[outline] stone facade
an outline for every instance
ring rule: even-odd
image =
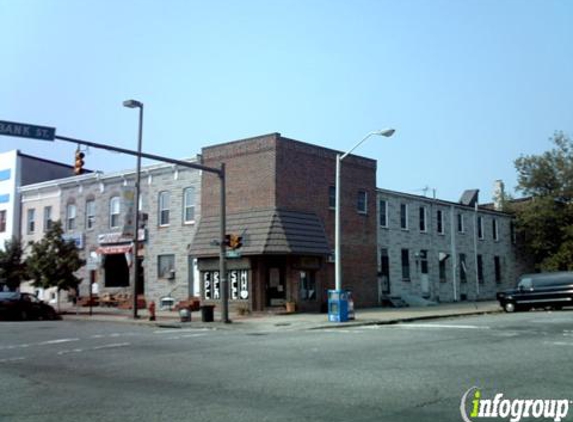
[[[379,297],[390,296],[404,297],[409,295],[444,302],[481,299],[494,299],[496,292],[514,286],[519,269],[519,263],[516,255],[512,230],[512,215],[479,207],[470,206],[408,194],[378,189],[378,255]]]

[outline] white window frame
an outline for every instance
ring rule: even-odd
[[[158,226],[163,227],[169,226],[170,222],[170,191],[161,191],[158,196]]]
[[[368,206],[368,192],[364,190],[359,190],[357,194],[357,202],[356,204],[357,208],[357,212],[364,215],[367,214]],[[363,198],[363,208],[361,208],[362,202],[362,196]]]
[[[379,214],[378,218],[380,227],[384,228],[388,228],[389,227],[388,222],[388,201],[385,199],[380,199],[379,202]],[[384,217],[384,221],[382,221],[382,214]]]
[[[157,275],[158,279],[170,279],[175,272],[175,254],[162,254],[157,256]]]
[[[184,224],[194,224],[196,219],[195,217],[196,213],[195,214],[196,206],[196,188],[192,186],[184,189],[183,208],[183,220]],[[192,210],[192,218],[188,219],[188,210]],[[192,198],[192,202],[193,203],[189,204],[189,198]]]
[[[29,208],[27,211],[27,234],[34,234],[36,226],[35,221],[35,217],[36,211],[35,213],[35,208]]]
[[[120,228],[121,203],[121,200],[119,196],[115,196],[110,198],[109,207],[109,225],[110,229]]]
[[[74,231],[76,226],[77,208],[75,203],[69,203],[66,207],[66,230],[68,231]]]
[[[46,232],[51,229],[53,223],[52,216],[52,206],[45,206],[43,210],[43,231]]]
[[[94,229],[95,225],[96,213],[95,211],[96,205],[95,199],[91,199],[86,201],[86,207],[85,211],[86,217],[85,216],[86,230],[90,230]]]

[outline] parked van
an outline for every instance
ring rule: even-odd
[[[516,289],[497,293],[497,300],[506,312],[513,312],[517,310],[526,310],[538,307],[551,307],[555,309],[560,309],[565,306],[573,306],[573,272],[553,272],[549,273],[528,274],[520,276]]]

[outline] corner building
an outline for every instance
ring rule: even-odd
[[[328,289],[334,288],[334,188],[337,151],[282,137],[278,133],[202,148],[203,165],[214,167],[226,166],[227,218],[227,233],[242,235],[243,243],[239,257],[227,260],[231,307],[259,311],[283,306],[287,301],[294,301],[300,311],[319,311],[326,301]],[[343,288],[352,290],[357,306],[374,306],[377,300],[376,160],[350,155],[343,162],[341,176],[341,219]],[[218,177],[210,174],[202,174],[202,216],[190,253],[198,259],[203,300],[217,304],[221,297],[218,263],[219,248],[213,241],[219,239],[220,190]]]

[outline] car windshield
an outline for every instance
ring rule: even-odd
[[[519,283],[517,288],[530,289],[532,288],[532,279],[530,278],[522,278]]]

